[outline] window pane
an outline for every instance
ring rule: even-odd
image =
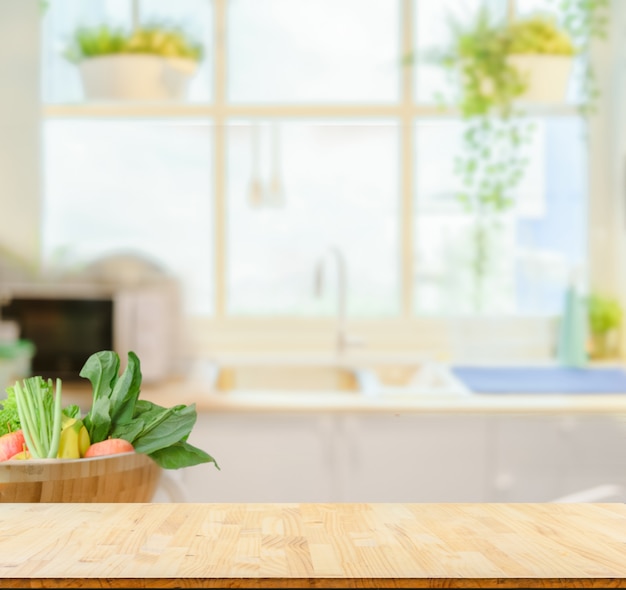
[[[564,288],[570,268],[586,261],[586,162],[582,123],[577,117],[554,117],[536,120],[536,129],[528,153],[532,155],[524,178],[516,191],[516,205],[511,213],[502,217],[499,225],[491,225],[484,235],[485,255],[481,284],[484,295],[482,309],[488,313],[552,314],[561,312]],[[423,314],[475,313],[476,274],[472,270],[476,261],[477,243],[475,219],[463,209],[456,197],[461,186],[454,171],[454,157],[461,152],[460,138],[463,128],[457,121],[427,120],[416,123],[417,169],[415,237],[415,312]]]
[[[360,103],[391,102],[398,100],[400,63],[399,44],[399,4],[397,0],[284,0],[235,0],[228,3],[229,98],[236,102],[299,102],[350,101]]]
[[[84,96],[78,68],[67,60],[63,54],[77,26],[96,26],[104,23],[128,30],[132,29],[132,0],[50,0],[42,21],[42,84],[44,101],[52,103],[70,103],[84,101]],[[205,45],[205,58],[200,64],[189,86],[189,101],[209,101],[212,96],[212,62],[213,48],[212,41],[213,21],[212,0],[179,0],[175,3],[168,0],[144,0],[140,5],[140,20],[145,23],[157,20],[181,25],[191,35]]]
[[[45,174],[43,224],[43,262],[49,267],[73,268],[112,253],[134,252],[152,259],[181,280],[186,310],[196,314],[210,314],[213,309],[213,267],[211,186],[212,128],[205,123],[195,122],[111,121],[77,121],[53,120],[45,125]]]
[[[383,316],[398,313],[399,289],[398,267],[399,213],[398,125],[390,122],[237,121],[228,127],[228,310],[231,314],[334,315],[337,309],[337,274],[334,260],[326,256],[325,276],[328,280],[323,298],[316,298],[313,290],[315,265],[331,245],[339,247],[348,261],[347,314],[354,316]],[[272,187],[279,182],[283,191],[283,204],[255,205],[254,180],[259,180],[262,198],[273,199]]]

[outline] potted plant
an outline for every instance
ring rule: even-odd
[[[559,4],[563,27],[550,15],[535,14],[523,19],[495,23],[487,8],[483,8],[469,27],[451,19],[453,42],[445,51],[434,50],[429,58],[452,74],[454,91],[450,96],[437,95],[441,104],[458,110],[464,124],[461,137],[461,153],[455,157],[455,171],[463,184],[456,196],[468,215],[472,216],[471,241],[468,264],[473,280],[473,309],[480,312],[484,306],[485,281],[491,271],[491,252],[499,249],[500,236],[507,233],[505,226],[514,222],[511,212],[515,205],[515,190],[522,179],[528,160],[527,146],[533,135],[533,126],[526,117],[523,108],[524,103],[564,101],[574,54],[578,54],[584,67],[581,81],[579,111],[584,118],[594,113],[594,102],[599,95],[589,57],[592,40],[606,38],[609,19],[609,0],[568,0]],[[403,58],[404,65],[413,65],[416,56],[411,52]]]
[[[498,249],[499,236],[510,234],[510,214],[515,204],[515,189],[523,177],[528,158],[525,148],[532,138],[533,126],[525,117],[519,104],[526,102],[564,100],[571,64],[575,49],[570,36],[558,26],[552,17],[538,14],[511,22],[494,22],[487,10],[482,9],[468,27],[451,21],[454,43],[436,59],[452,74],[457,93],[448,102],[458,108],[464,123],[461,154],[456,157],[455,168],[463,186],[457,197],[467,214],[473,216],[472,243],[469,266],[472,277],[474,311],[484,309],[485,281],[490,272],[491,252]],[[551,82],[546,85],[546,76]]]
[[[567,81],[575,49],[570,37],[551,16],[538,14],[526,18],[504,23],[494,23],[488,11],[483,8],[469,27],[464,27],[455,21],[451,22],[454,39],[453,45],[437,58],[444,67],[451,71],[459,88],[457,103],[464,117],[492,114],[511,115],[515,103],[526,96],[537,97],[543,96],[564,98]],[[546,71],[551,78],[548,93],[537,87],[544,81]],[[554,79],[561,80],[561,87],[555,88]]]
[[[615,298],[594,293],[589,296],[588,301],[588,313],[590,337],[590,357],[598,359],[616,357],[618,345],[618,331],[622,323],[623,311],[619,301]]]
[[[129,31],[104,24],[93,28],[79,27],[75,32],[64,56],[79,67],[86,99],[93,100],[177,100],[186,98],[189,83],[203,55],[203,47],[179,27],[160,24],[148,25]]]
[[[506,33],[509,39],[508,46],[508,65],[513,67],[522,80],[523,90],[517,97],[518,101],[542,103],[562,102],[565,98],[573,64],[573,57],[576,51],[568,33],[558,27],[554,19],[547,17],[535,16],[524,20],[516,21],[507,26]]]

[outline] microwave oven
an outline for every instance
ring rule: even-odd
[[[174,359],[177,316],[176,293],[169,283],[123,286],[107,286],[100,284],[78,283],[74,284],[28,284],[5,286],[5,296],[0,309],[0,318],[16,322],[20,338],[30,340],[36,347],[31,362],[31,374],[48,378],[75,381],[84,379],[78,374],[91,354],[103,350],[113,350],[119,354],[121,368],[125,367],[129,350],[135,352],[140,360],[143,381],[154,382],[165,379],[171,375]]]

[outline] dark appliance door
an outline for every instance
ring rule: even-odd
[[[2,308],[2,318],[16,321],[20,327],[20,337],[31,340],[36,348],[32,363],[32,375],[41,375],[44,379],[81,380],[79,372],[90,355],[101,350],[111,350],[113,345],[113,301],[109,299],[47,298],[14,298]]]

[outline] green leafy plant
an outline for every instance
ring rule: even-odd
[[[516,202],[516,190],[522,179],[529,160],[528,150],[534,134],[534,126],[518,100],[528,88],[529,80],[524,73],[516,68],[514,57],[520,55],[557,55],[570,57],[588,49],[573,32],[574,19],[572,12],[576,3],[579,16],[588,22],[591,18],[593,0],[563,0],[561,8],[570,5],[561,23],[551,14],[536,13],[523,18],[503,21],[494,19],[485,7],[470,24],[449,20],[454,42],[447,50],[434,54],[436,61],[442,65],[452,77],[454,92],[451,96],[438,96],[441,104],[458,108],[464,124],[460,152],[455,159],[455,171],[463,185],[457,196],[465,211],[473,217],[469,266],[472,276],[474,310],[481,311],[484,306],[485,282],[492,264],[493,245],[490,241]]]
[[[623,319],[623,311],[619,301],[615,298],[592,293],[588,299],[588,313],[590,330],[594,334],[605,334],[620,327]]]
[[[589,353],[592,358],[600,359],[614,357],[617,353],[618,347],[618,332],[623,320],[623,310],[619,302],[616,298],[592,292],[587,301],[587,310],[590,335],[589,346]]]
[[[514,101],[527,89],[528,81],[509,60],[512,55],[527,54],[550,54],[572,56],[576,51],[572,41],[564,29],[560,28],[552,16],[539,14],[508,23],[495,22],[488,10],[484,7],[473,22],[467,26],[450,19],[454,42],[449,49],[435,57],[454,77],[458,91],[458,98],[444,101],[456,105],[464,118],[491,115],[508,117],[514,114]]]
[[[506,215],[515,205],[515,191],[523,177],[528,161],[527,150],[535,129],[516,100],[527,90],[529,80],[514,66],[513,56],[527,54],[577,56],[585,63],[580,113],[586,117],[594,111],[594,102],[599,94],[589,56],[592,39],[606,37],[609,0],[548,0],[557,4],[562,18],[558,22],[552,15],[536,13],[525,18],[502,22],[493,19],[487,8],[483,8],[469,25],[449,19],[454,41],[445,51],[432,51],[429,58],[445,68],[452,78],[454,91],[450,96],[436,95],[441,105],[456,108],[463,119],[462,151],[455,159],[455,171],[464,185],[457,196],[465,211],[473,216],[472,249],[470,264],[474,287],[474,309],[480,311],[483,306],[485,279],[490,266],[490,237]],[[405,65],[412,65],[416,55],[410,54],[403,59]]]
[[[472,233],[473,250],[471,254],[470,266],[473,278],[473,306],[478,312],[483,308],[485,278],[489,269],[491,245],[488,238],[499,225],[504,214],[515,206],[514,191],[523,177],[528,158],[524,148],[531,142],[534,128],[514,101],[527,90],[529,81],[510,61],[510,56],[522,54],[554,54],[572,56],[575,51],[574,45],[564,30],[559,27],[552,17],[538,14],[508,23],[495,22],[487,10],[482,9],[468,27],[451,20],[454,42],[447,51],[438,56],[438,60],[454,78],[457,93],[456,97],[441,101],[455,105],[459,110],[465,125],[462,137],[462,153],[455,158],[455,170],[464,187],[457,196],[465,211],[474,217]]]
[[[203,56],[203,46],[193,38],[180,27],[172,25],[156,23],[143,26],[131,31],[105,24],[94,27],[80,27],[75,31],[69,44],[64,53],[65,57],[73,63],[78,63],[85,59],[106,55],[125,54],[147,54],[165,57],[190,59],[194,61],[200,61]]]
[[[578,106],[581,116],[587,118],[597,111],[597,102],[600,95],[600,90],[591,59],[591,47],[594,40],[606,40],[608,35],[610,0],[551,0],[559,9],[563,17],[563,26],[568,32],[578,50],[582,65],[582,74],[580,80],[580,102]]]
[[[101,351],[89,356],[79,374],[91,382],[93,393],[92,406],[83,420],[92,444],[111,438],[121,438],[132,444],[136,452],[147,454],[163,468],[174,469],[210,462],[220,469],[214,458],[204,451],[188,443],[187,439],[197,418],[195,404],[187,405],[180,404],[169,408],[162,407],[152,402],[139,399],[142,378],[139,359],[135,353],[129,351],[127,367],[119,375],[120,359],[115,351]]]

